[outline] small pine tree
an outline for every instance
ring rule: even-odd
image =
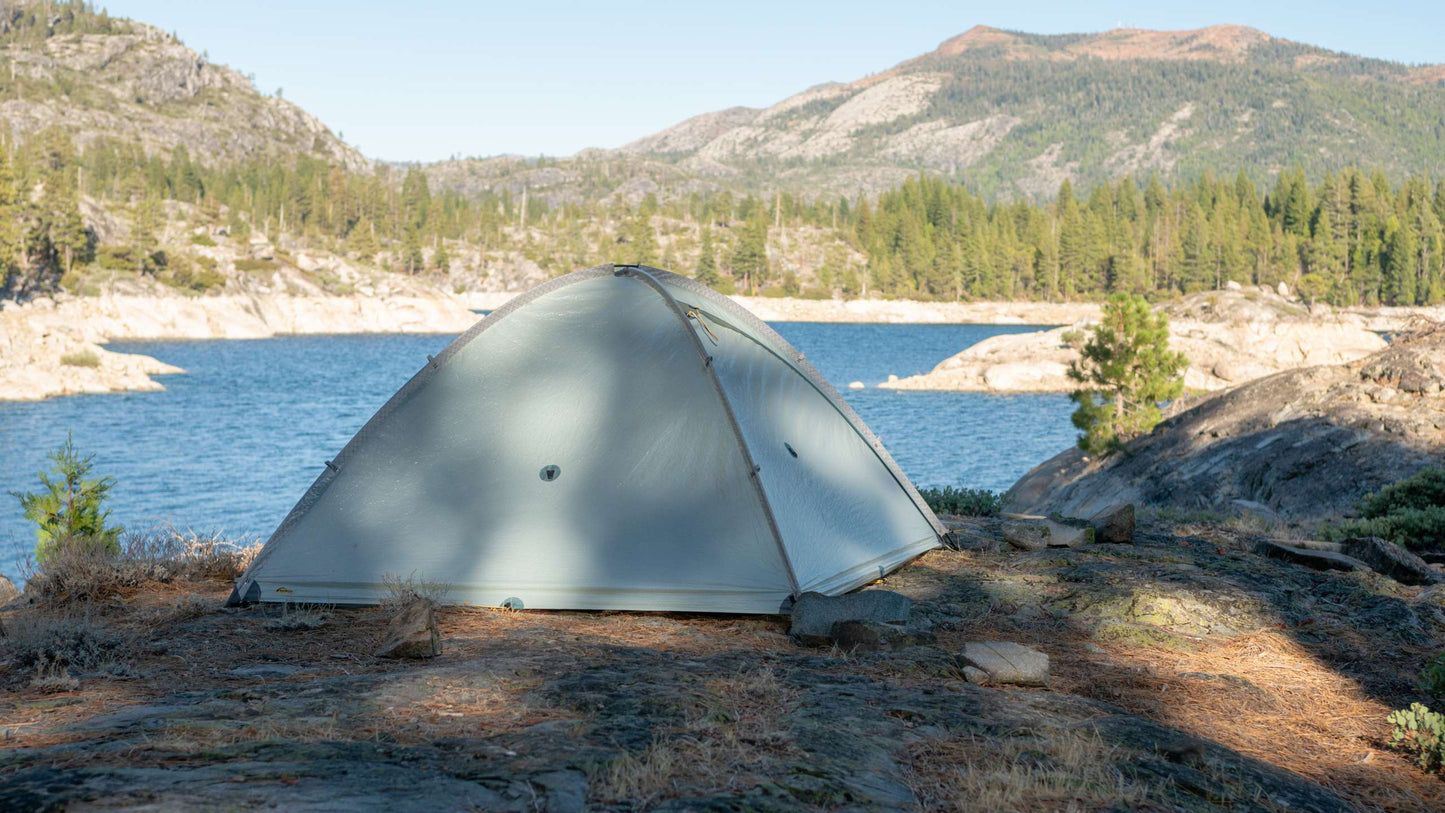
[[[356,253],[359,259],[366,261],[372,260],[380,251],[380,246],[375,234],[371,221],[363,219],[357,222],[347,237],[347,243],[350,250]]]
[[[716,287],[720,281],[720,277],[718,273],[715,247],[713,241],[711,229],[705,226],[702,230],[699,256],[694,276],[698,282],[709,287]]]
[[[69,435],[65,443],[50,453],[51,471],[38,473],[45,490],[39,493],[10,493],[19,500],[25,518],[37,524],[36,559],[42,564],[61,549],[79,545],[88,552],[111,555],[119,551],[118,538],[123,529],[119,526],[105,526],[110,512],[101,508],[115,482],[113,476],[91,477],[94,456],[80,457]]]
[[[435,268],[444,273],[448,272],[450,268],[450,257],[445,244],[445,240],[439,238],[437,242],[437,246],[433,254],[432,263]]]
[[[1084,432],[1078,443],[1086,451],[1097,455],[1115,449],[1129,440],[1150,431],[1162,418],[1158,404],[1177,397],[1183,390],[1182,372],[1188,362],[1182,353],[1169,351],[1168,317],[1154,312],[1143,297],[1117,293],[1104,305],[1102,317],[1082,351],[1082,358],[1071,366],[1069,375],[1081,385],[1070,397],[1078,406],[1072,417],[1073,424]]]

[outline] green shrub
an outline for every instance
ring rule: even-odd
[[[74,353],[65,354],[61,356],[60,363],[66,366],[89,368],[98,368],[100,365],[100,359],[94,352],[87,350]]]
[[[82,457],[75,450],[72,439],[68,436],[65,443],[50,453],[51,471],[38,474],[44,489],[38,493],[11,492],[19,501],[25,518],[37,524],[36,560],[43,563],[61,549],[76,548],[112,556],[119,551],[118,538],[123,529],[118,526],[106,527],[109,510],[102,510],[102,506],[115,481],[111,476],[90,477],[94,456]]]
[[[996,516],[1001,510],[1001,497],[999,493],[983,489],[957,488],[946,486],[941,489],[937,488],[920,489],[920,494],[935,513],[943,513],[967,516]]]
[[[1391,746],[1413,755],[1417,764],[1426,771],[1438,773],[1445,764],[1445,716],[1431,711],[1424,704],[1412,703],[1409,709],[1395,710],[1386,719],[1393,726],[1389,741]]]
[[[1426,664],[1419,675],[1419,684],[1420,688],[1435,695],[1445,695],[1445,652],[1442,652]]]
[[[784,287],[776,285],[762,287],[758,292],[759,295],[766,298],[784,298],[789,295]]]
[[[1364,500],[1361,506],[1362,518],[1323,529],[1322,536],[1330,541],[1360,536],[1377,536],[1412,549],[1436,550],[1445,549],[1445,468],[1432,467],[1384,488]]]
[[[820,287],[809,286],[802,289],[800,297],[806,300],[831,300],[833,295],[831,289]]]
[[[137,271],[138,265],[134,254],[129,247],[101,245],[96,250],[95,261],[101,268],[110,271]]]
[[[190,292],[203,293],[214,288],[224,287],[227,281],[226,276],[213,268],[199,267],[178,256],[173,258],[170,266],[157,275],[157,279],[170,287]]]
[[[217,245],[214,239],[207,234],[203,232],[201,233],[193,234],[189,241],[194,245],[206,247],[213,247]]]

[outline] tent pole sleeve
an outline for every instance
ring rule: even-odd
[[[655,290],[673,312],[698,354],[699,359],[715,388],[745,463],[765,516],[778,548],[779,553],[788,575],[794,596],[800,595],[800,586],[785,546],[766,492],[757,473],[760,469],[753,458],[727,394],[711,362],[712,358],[688,321],[685,311],[665,287],[639,265],[625,268],[632,276]]]

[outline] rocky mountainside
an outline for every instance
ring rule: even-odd
[[[1065,177],[1086,184],[1130,174],[1193,177],[1205,170],[1231,174],[1243,165],[1260,180],[1296,163],[1315,173],[1357,162],[1404,174],[1439,165],[1438,112],[1445,103],[1445,75],[1438,66],[1415,67],[1343,54],[1276,38],[1250,27],[1223,25],[1193,31],[1116,30],[1098,34],[1039,36],[979,26],[944,42],[934,51],[854,82],[817,85],[764,109],[738,107],[700,115],[622,147],[621,154],[673,164],[690,175],[735,184],[780,185],[809,193],[851,194],[889,189],[920,170],[955,177],[985,191],[1034,197],[1051,196]]]
[[[1093,459],[1072,448],[1038,466],[1012,487],[1005,499],[1013,511],[1084,516],[1119,500],[1167,508],[1257,513],[1264,509],[1291,521],[1312,522],[1351,512],[1365,495],[1429,466],[1445,464],[1445,328],[1401,339],[1386,349],[1349,364],[1297,369],[1257,380],[1209,399],[1163,422],[1150,434],[1130,442],[1121,453]]]
[[[183,144],[193,158],[204,163],[315,156],[357,172],[370,168],[369,161],[296,104],[260,94],[246,77],[229,67],[213,64],[169,34],[142,23],[108,16],[76,3],[0,2],[0,122],[7,126],[6,140],[23,139],[50,126],[62,128],[82,147],[102,137],[142,146],[148,153],[164,155]]]

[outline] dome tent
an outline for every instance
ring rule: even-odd
[[[424,365],[328,464],[238,581],[231,602],[376,603],[386,595],[384,576],[446,583],[448,602],[533,608],[776,613],[804,591],[838,595],[881,576],[940,543],[942,526],[875,437],[833,388],[781,337],[733,301],[684,277],[648,267],[603,265],[551,280],[493,312]]]

